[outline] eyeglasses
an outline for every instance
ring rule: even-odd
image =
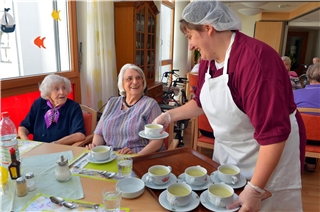
[[[136,81],[141,81],[143,78],[140,76],[138,76],[134,77],[130,76],[124,79],[125,80],[128,82],[132,82],[135,78]]]

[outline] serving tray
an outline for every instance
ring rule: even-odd
[[[141,178],[144,174],[148,172],[148,168],[154,165],[164,165],[172,167],[172,173],[177,177],[184,172],[187,167],[199,165],[207,169],[208,175],[217,170],[219,164],[211,159],[193,149],[189,148],[176,148],[178,149],[171,150],[140,156],[132,157],[133,161],[133,170],[137,176]],[[157,199],[158,199],[160,195],[163,190],[157,190],[148,188],[152,195]],[[201,204],[193,211],[210,211]],[[200,197],[201,193],[206,190],[201,191],[195,191]],[[242,189],[235,189],[236,193],[240,193]]]

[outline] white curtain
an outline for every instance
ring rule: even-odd
[[[96,110],[100,110],[110,97],[118,95],[117,82],[117,78],[114,35],[114,8],[113,1],[102,1],[98,0],[96,1],[90,1],[86,2],[86,13],[82,13],[80,20],[78,15],[78,19],[81,23],[77,22],[77,26],[85,24],[87,26],[81,26],[82,28],[86,28],[86,34],[83,41],[83,58],[84,62],[81,69],[82,97],[82,104],[89,106]]]

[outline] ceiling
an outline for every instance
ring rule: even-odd
[[[254,3],[252,4],[258,3],[263,1],[248,2],[230,1],[224,1],[222,0],[223,3],[229,7],[234,11],[238,11],[239,9],[246,8],[258,8],[262,10],[262,12],[291,12],[302,6],[307,3],[306,1],[302,2],[303,1],[272,1],[264,2],[267,4],[260,6],[247,6],[243,4],[248,3]],[[313,12],[297,18],[293,20],[289,21],[289,27],[292,28],[316,29],[320,29],[320,11],[319,9]]]

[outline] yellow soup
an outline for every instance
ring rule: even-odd
[[[205,173],[199,170],[191,169],[192,170],[188,170],[186,173],[191,176],[196,176],[194,177],[199,176],[203,176]]]
[[[169,173],[168,170],[161,168],[153,168],[155,169],[151,169],[150,172],[151,174],[155,175],[159,175],[160,176],[165,175]]]
[[[108,151],[105,149],[96,149],[92,151],[95,151],[93,152],[99,153],[103,153]]]
[[[170,193],[176,196],[185,196],[189,194],[190,193],[188,189],[184,187],[180,186],[176,186],[169,189],[169,191]]]
[[[239,173],[237,171],[230,168],[223,168],[219,170],[221,171],[219,172],[225,173],[223,174],[228,174],[235,175]]]
[[[211,187],[210,192],[216,196],[223,197],[227,197],[231,196],[232,193],[228,190],[223,188],[219,188],[220,187],[216,188],[212,188]]]
[[[147,128],[154,129],[158,129],[162,127],[155,125],[149,125],[151,126],[147,126]]]

